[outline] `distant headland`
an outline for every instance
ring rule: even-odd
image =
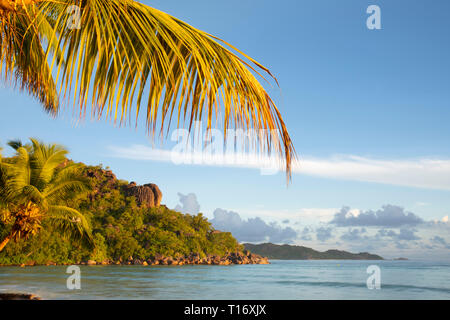
[[[359,253],[351,253],[346,251],[336,250],[328,250],[324,252],[317,251],[311,248],[302,246],[288,245],[278,245],[270,243],[258,244],[253,244],[245,243],[244,247],[253,253],[264,256],[270,259],[281,260],[384,260],[384,258],[378,255],[365,252]]]

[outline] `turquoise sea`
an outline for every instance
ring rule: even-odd
[[[66,284],[69,275],[65,266],[35,267],[0,267],[0,292],[23,292],[36,294],[45,299],[151,299],[260,300],[285,299],[289,300],[314,299],[450,299],[450,262],[388,261],[288,261],[272,260],[270,265],[197,266],[80,266],[81,275],[80,280],[81,290],[68,290]],[[377,265],[381,270],[380,278],[381,288],[369,290],[366,283],[369,276],[366,269],[372,265]]]

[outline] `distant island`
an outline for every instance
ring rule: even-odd
[[[264,256],[270,259],[281,260],[385,260],[380,255],[372,254],[366,252],[358,253],[357,254],[339,250],[328,250],[324,252],[317,251],[311,248],[302,246],[288,245],[278,245],[270,243],[256,244],[245,243],[243,244],[245,248],[253,253]]]

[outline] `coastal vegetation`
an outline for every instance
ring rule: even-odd
[[[111,171],[100,166],[90,166],[80,163],[76,163],[66,158],[67,150],[57,145],[46,145],[32,138],[31,143],[23,146],[19,141],[9,143],[17,151],[14,156],[2,159],[0,192],[2,201],[2,218],[0,224],[0,240],[11,238],[0,253],[0,264],[5,265],[38,264],[70,264],[91,261],[98,263],[135,263],[158,259],[169,262],[193,255],[198,262],[212,263],[216,260],[239,261],[243,263],[252,263],[252,256],[248,253],[243,254],[243,248],[230,233],[215,230],[210,223],[201,213],[196,215],[182,214],[159,204],[162,196],[153,185],[139,186],[117,178]],[[151,196],[155,196],[157,201],[150,202],[144,197],[138,197],[133,188],[156,190]],[[140,191],[141,196],[147,193]]]

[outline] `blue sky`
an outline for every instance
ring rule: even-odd
[[[83,121],[77,124],[69,110],[56,119],[49,118],[32,98],[4,86],[0,90],[3,117],[0,121],[0,143],[17,138],[38,137],[45,141],[62,143],[70,149],[72,159],[90,164],[101,164],[111,167],[120,178],[140,183],[155,182],[163,189],[165,203],[173,209],[179,202],[179,194],[193,193],[201,211],[212,218],[216,208],[236,212],[244,221],[258,217],[279,230],[293,229],[298,235],[308,227],[315,233],[309,242],[298,237],[289,240],[318,248],[341,247],[355,250],[368,248],[382,252],[385,245],[374,238],[380,232],[380,227],[368,226],[364,246],[340,239],[352,226],[343,227],[330,224],[334,215],[345,205],[358,211],[381,210],[383,205],[399,206],[426,221],[441,220],[450,214],[450,130],[448,123],[450,112],[450,51],[448,19],[449,1],[345,1],[251,0],[205,1],[153,0],[143,2],[177,17],[231,43],[269,68],[278,78],[281,88],[268,88],[281,111],[301,160],[309,161],[306,170],[295,173],[291,184],[286,188],[284,173],[264,177],[257,169],[201,166],[175,165],[169,161],[134,160],[123,154],[136,149],[136,145],[151,147],[142,122],[138,128],[117,128],[105,121]],[[396,244],[385,254],[395,256],[403,253],[419,257],[431,254],[450,257],[448,246],[438,244],[437,236],[450,243],[445,221],[435,228],[405,225],[403,230],[415,229],[418,237],[391,237],[389,241]],[[382,30],[369,30],[366,26],[366,8],[373,3],[381,8]],[[326,229],[332,228],[334,236],[324,241],[318,240]],[[171,148],[170,142],[157,148]],[[400,234],[401,229],[385,227]],[[318,171],[311,168],[320,163]]]

